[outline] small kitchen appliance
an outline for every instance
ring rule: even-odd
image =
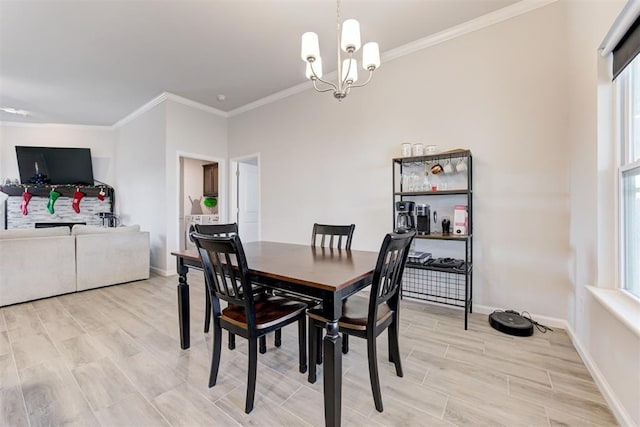
[[[110,212],[100,212],[96,214],[101,220],[101,226],[104,227],[118,227],[120,223],[119,217],[116,215]]]
[[[416,226],[417,234],[422,235],[429,235],[431,231],[430,228],[430,205],[426,204],[417,204],[416,207]]]
[[[410,231],[415,229],[415,221],[414,212],[415,202],[411,201],[398,201],[395,206],[397,215],[396,220],[396,232],[401,233]]]

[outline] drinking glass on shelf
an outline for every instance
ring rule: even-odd
[[[424,175],[422,182],[421,190],[424,191],[429,191],[430,189],[430,181],[428,175]]]
[[[405,169],[402,173],[401,178],[401,191],[405,192],[410,190],[409,189],[409,184],[410,176],[409,171]]]
[[[418,173],[415,170],[411,172],[411,176],[410,183],[411,181],[410,187],[410,191],[419,191],[419,185],[420,185]]]

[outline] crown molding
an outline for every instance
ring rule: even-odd
[[[0,127],[12,127],[35,128],[49,128],[47,129],[56,128],[64,129],[85,130],[99,130],[108,131],[113,130],[113,126],[105,125],[94,125],[74,124],[52,123],[36,123],[20,122],[4,121],[0,121]]]
[[[224,118],[228,118],[228,113],[215,108],[180,96],[169,92],[163,92],[126,116],[114,124],[112,128],[119,128],[126,124],[165,101],[171,101],[217,115]]]
[[[233,117],[260,107],[308,90],[311,88],[308,82],[303,82],[287,89],[280,91],[257,100],[245,105],[229,111],[227,114],[228,117]],[[338,73],[334,72],[326,75],[325,78],[330,78]]]
[[[462,36],[477,31],[548,5],[560,0],[523,0],[519,2],[447,29],[388,51],[383,54],[384,61],[390,61],[433,46]]]
[[[406,44],[397,48],[382,53],[382,62],[388,62],[418,51],[493,25],[529,12],[560,0],[521,0],[519,2],[442,31]],[[307,81],[260,99],[230,111],[227,117],[232,117],[313,88]],[[334,71],[326,75],[326,78],[331,78],[336,76],[338,72]]]
[[[223,118],[228,118],[230,115],[226,112],[207,105],[189,99],[169,92],[163,92],[166,96],[166,100],[172,101],[206,112],[219,116]]]
[[[167,99],[167,92],[164,92],[152,99],[129,114],[112,125],[112,128],[117,129],[123,126],[148,111],[152,109]]]

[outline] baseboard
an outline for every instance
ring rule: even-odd
[[[565,319],[558,318],[540,315],[533,313],[529,313],[534,320],[540,324],[554,328],[567,329],[567,323]],[[490,315],[494,310],[504,310],[510,308],[504,308],[487,306],[474,304],[473,306],[474,312]]]
[[[165,277],[170,276],[176,274],[174,271],[165,270],[155,267],[151,266],[150,268],[151,272],[157,275],[163,276]]]
[[[618,423],[622,426],[637,426],[629,414],[619,400],[618,400],[606,379],[589,354],[586,350],[568,322],[565,322],[566,326],[565,328],[573,344],[599,389],[609,406]]]
[[[555,328],[564,329],[569,336],[575,348],[601,393],[605,399],[617,421],[622,426],[636,426],[628,413],[618,399],[603,375],[573,330],[570,324],[564,319],[534,314],[530,313],[532,318],[543,325]],[[493,307],[474,304],[474,312],[490,315],[494,310],[504,310],[504,308]]]

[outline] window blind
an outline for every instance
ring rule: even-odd
[[[615,79],[631,62],[640,52],[640,18],[635,20],[635,21],[620,40],[613,50],[613,79]]]

